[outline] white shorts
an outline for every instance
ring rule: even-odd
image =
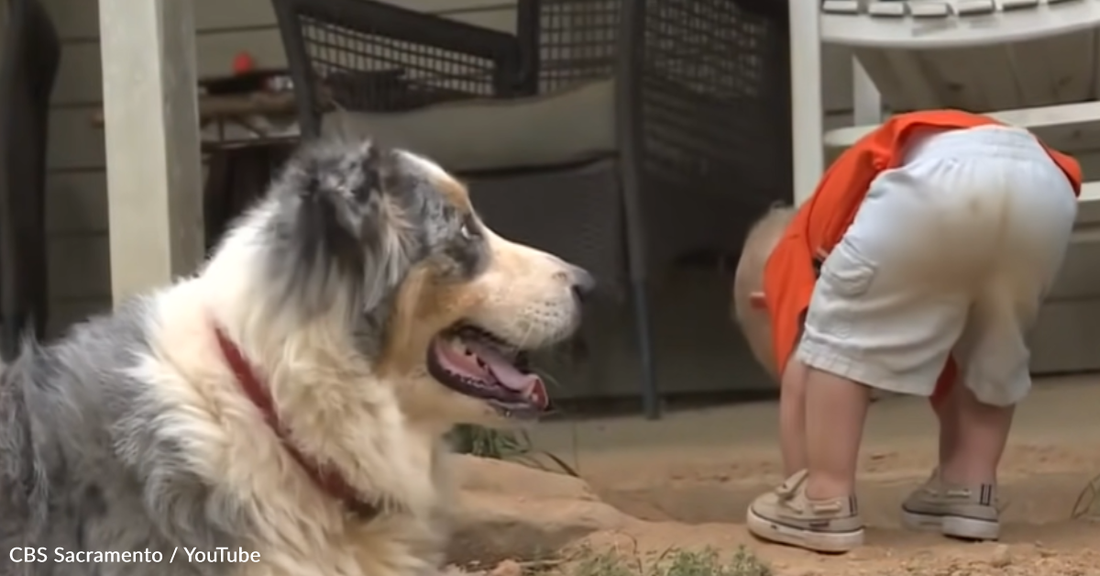
[[[903,166],[881,173],[872,183],[851,227],[825,260],[808,309],[803,335],[796,357],[807,365],[883,390],[914,395],[930,395],[949,355],[958,361],[961,381],[984,403],[1004,406],[1018,403],[1030,390],[1028,332],[1064,258],[1078,207],[1069,181],[1033,136],[1021,129],[990,126],[931,133],[910,143]]]

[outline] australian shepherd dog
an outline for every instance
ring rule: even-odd
[[[463,185],[433,162],[408,151],[385,149],[371,142],[327,141],[303,147],[276,178],[265,196],[227,233],[213,256],[196,275],[119,305],[112,313],[80,323],[54,344],[28,342],[0,376],[0,575],[117,576],[135,575],[408,576],[439,573],[450,501],[443,436],[458,422],[495,426],[536,417],[549,406],[545,384],[526,366],[526,352],[569,338],[580,322],[581,298],[594,287],[590,274],[554,256],[499,237],[480,220]]]

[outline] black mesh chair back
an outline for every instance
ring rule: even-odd
[[[439,103],[482,96],[505,97],[517,94],[521,89],[518,71],[521,57],[518,44],[512,35],[410,11],[387,3],[358,0],[273,0],[297,97],[302,134],[309,139],[320,134],[319,117],[323,111],[334,108],[351,111],[398,112]]]
[[[556,105],[572,106],[567,97],[585,90],[600,95],[572,115],[606,129],[602,141],[558,134],[513,116],[515,132],[468,129],[471,144],[479,137],[567,142],[577,149],[550,159],[501,155],[502,163],[451,167],[442,148],[438,159],[465,179],[480,214],[502,235],[556,254],[587,269],[598,277],[602,294],[629,295],[633,303],[645,412],[653,418],[658,413],[648,293],[651,280],[668,276],[683,263],[719,261],[715,256],[739,253],[744,229],[778,199],[791,199],[789,19],[785,0],[516,0],[514,33],[507,33],[399,7],[397,3],[374,0],[273,0],[295,84],[303,135],[316,136],[338,110],[379,114],[425,109],[442,102],[469,100],[487,114],[494,112],[486,99],[512,100],[513,110],[527,107],[527,118],[546,117],[548,108],[535,108],[556,99]]]

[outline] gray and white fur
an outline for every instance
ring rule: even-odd
[[[426,158],[360,141],[328,141],[304,147],[274,181],[268,193],[233,226],[209,262],[194,276],[123,303],[112,312],[90,318],[50,344],[28,338],[18,356],[0,372],[0,576],[289,575],[403,576],[435,573],[440,562],[452,494],[444,467],[442,435],[457,422],[501,424],[500,414],[485,402],[441,386],[425,369],[426,352],[436,336],[456,322],[473,320],[527,348],[554,342],[573,332],[579,319],[578,286],[591,283],[583,272],[548,254],[500,238],[479,220],[461,183]],[[310,480],[241,389],[213,336],[218,328],[230,338],[263,379],[294,445],[303,453],[338,470],[363,498],[378,503],[384,514],[372,520],[356,518]],[[193,551],[213,551],[245,549],[257,562],[195,562]],[[139,561],[97,562],[95,553],[140,553]]]

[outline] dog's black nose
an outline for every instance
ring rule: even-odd
[[[572,282],[572,290],[578,297],[582,299],[593,292],[596,286],[596,279],[586,270],[576,266],[571,266]]]

